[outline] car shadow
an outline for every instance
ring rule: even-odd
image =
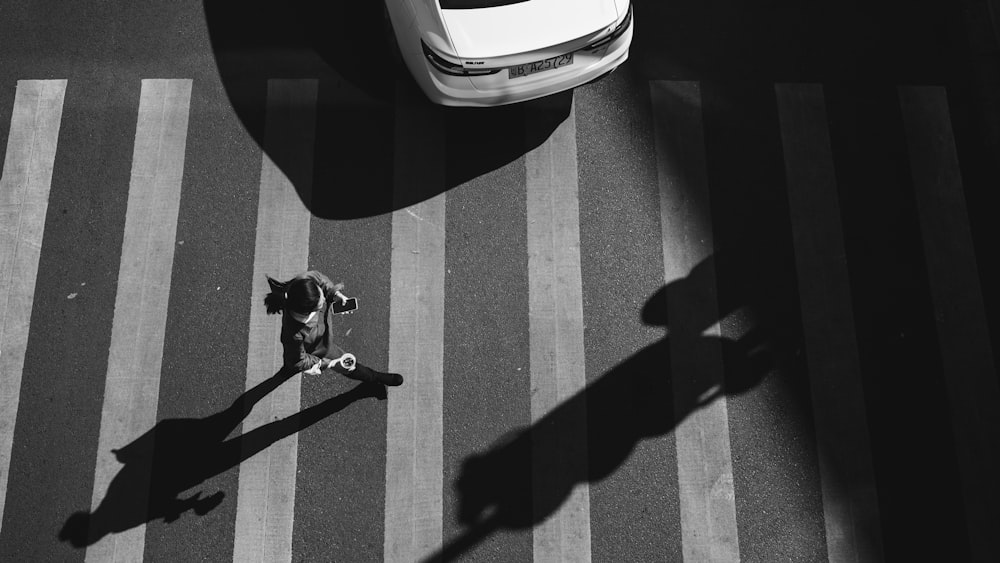
[[[219,76],[234,111],[259,146],[264,147],[267,81],[275,79],[314,79],[318,81],[314,170],[305,176],[280,159],[271,159],[291,178],[302,201],[313,215],[326,219],[352,219],[374,216],[411,206],[518,159],[524,153],[541,144],[569,114],[572,101],[571,92],[536,101],[493,108],[448,108],[429,103],[405,69],[399,68],[389,48],[381,2],[294,0],[279,5],[259,0],[238,3],[204,0],[203,7]],[[417,152],[447,167],[443,178],[393,190],[398,177],[407,175],[407,170],[396,170],[397,154]],[[442,131],[429,134],[421,130],[401,132],[397,130],[398,112],[425,114],[421,122]],[[297,178],[312,178],[312,185],[306,185]],[[443,139],[439,147],[427,139]],[[531,127],[524,125],[530,114]]]
[[[710,257],[693,270],[689,276],[666,285],[649,298],[641,313],[644,324],[666,327],[668,335],[644,348],[592,382],[530,426],[515,433],[486,452],[468,457],[463,463],[455,488],[459,501],[458,520],[465,530],[424,561],[454,561],[499,529],[526,530],[544,522],[564,504],[577,484],[599,482],[612,474],[627,460],[640,441],[668,435],[689,415],[721,397],[743,394],[760,383],[771,372],[772,360],[766,335],[750,331],[738,340],[708,335],[704,332],[718,319],[707,319],[698,304],[705,301],[716,261]],[[670,351],[680,346],[691,356],[722,353],[725,366],[724,384],[720,387],[712,374],[693,371],[674,373]],[[581,429],[580,420],[586,420],[586,464],[572,464],[563,459],[565,447]],[[546,475],[544,487],[533,486],[532,479],[541,472]],[[676,318],[667,322],[668,299]]]
[[[79,549],[94,544],[110,533],[119,533],[159,518],[172,523],[189,509],[198,515],[207,514],[224,500],[225,493],[221,490],[203,498],[201,490],[183,499],[182,493],[198,486],[208,479],[238,465],[278,441],[308,427],[345,408],[355,401],[368,397],[382,398],[377,387],[365,383],[285,418],[269,423],[227,440],[227,436],[240,425],[256,403],[297,373],[289,370],[282,370],[241,395],[229,408],[204,418],[164,419],[131,443],[112,451],[123,466],[112,480],[105,496],[95,510],[76,512],[68,518],[57,537]]]

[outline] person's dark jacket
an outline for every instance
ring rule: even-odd
[[[280,340],[283,346],[284,367],[305,372],[325,358],[335,359],[344,354],[343,350],[332,342],[330,331],[331,303],[339,298],[335,296],[336,286],[328,277],[317,271],[307,271],[294,279],[309,278],[316,282],[325,295],[326,305],[323,310],[318,312],[309,324],[304,324],[295,319],[290,311],[285,310],[282,316],[282,326]]]

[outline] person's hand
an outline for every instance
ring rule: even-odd
[[[344,290],[345,286],[343,282],[339,282],[335,284],[334,283],[333,290],[334,292],[338,292]]]

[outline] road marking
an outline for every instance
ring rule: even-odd
[[[22,80],[17,83],[5,159],[0,184],[0,525],[3,519],[15,424],[41,247],[67,80]]]
[[[654,118],[658,177],[661,199],[661,217],[665,280],[668,285],[686,277],[694,267],[711,257],[713,251],[712,228],[709,210],[707,173],[702,125],[700,86],[695,82],[651,81],[650,86]],[[726,398],[722,396],[705,406],[693,410],[675,429],[684,560],[691,562],[740,560]],[[703,338],[699,320],[718,319],[718,305],[715,299],[715,272],[709,263],[708,288],[702,288],[704,299],[691,300],[667,290],[672,379],[679,414],[691,410],[693,406],[683,399],[723,384],[722,345],[712,345],[710,354],[693,354],[693,350],[707,350],[704,344],[692,345]],[[711,336],[720,337],[717,323],[710,331]],[[687,325],[698,330],[684,330]]]
[[[935,315],[960,470],[968,533],[974,561],[991,561],[1000,550],[1000,515],[995,508],[1000,502],[1000,489],[995,478],[1000,471],[998,460],[1000,444],[1000,396],[971,234],[945,88],[939,87],[904,87],[898,88]]]
[[[579,214],[575,113],[572,108],[569,115],[543,144],[526,154],[531,396],[531,415],[533,424],[585,387],[582,280],[580,258]],[[546,427],[544,433],[533,433],[532,489],[534,498],[543,497],[568,474],[587,474],[587,424],[585,404],[580,402],[580,408],[559,420],[561,428]],[[534,562],[570,561],[587,563],[591,558],[589,484],[585,481],[578,485],[558,510],[533,530]],[[538,439],[544,436],[557,438],[553,440]]]
[[[265,133],[260,179],[246,379],[246,390],[251,389],[275,374],[283,364],[282,346],[280,342],[280,316],[268,316],[262,302],[269,291],[265,275],[285,280],[308,269],[310,214],[299,194],[311,195],[318,81],[313,79],[268,80]],[[297,434],[293,433],[240,464],[233,561],[238,563],[291,561],[297,460]],[[300,407],[301,377],[293,377],[257,403],[242,424],[243,435],[267,423],[298,413]]]
[[[828,559],[833,562],[852,561],[879,561],[883,559],[878,503],[867,423],[849,280],[846,263],[835,174],[822,86],[816,84],[777,84],[776,92],[784,156],[812,402],[818,444]]]
[[[91,509],[96,510],[121,466],[110,450],[125,446],[153,427],[156,422],[161,367],[183,173],[192,81],[188,79],[142,80],[124,233],[108,362]],[[86,561],[142,561],[144,546],[145,524],[117,534],[109,535],[86,549]],[[136,507],[148,504],[148,488],[137,487]]]
[[[389,370],[404,374],[405,384],[390,390],[388,402],[384,561],[412,563],[433,552],[442,544],[443,414],[443,358],[445,247],[445,195],[443,191],[437,196],[393,213],[392,227]],[[400,194],[421,181],[432,187],[445,185],[445,172],[441,155],[444,145],[443,120],[437,109],[415,104],[403,111],[397,106],[395,139],[422,139],[413,146],[396,152],[394,190]],[[397,88],[397,100],[403,99],[404,88]]]

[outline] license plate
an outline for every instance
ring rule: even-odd
[[[554,69],[569,65],[573,63],[573,52],[539,61],[513,66],[508,68],[508,75],[509,79],[519,78],[536,73]]]

